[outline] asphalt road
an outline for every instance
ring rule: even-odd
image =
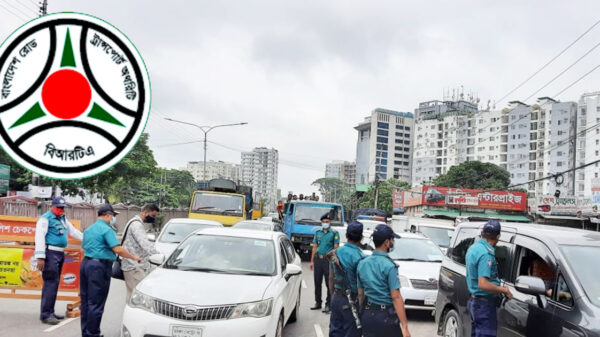
[[[51,326],[42,324],[39,320],[39,300],[1,299],[0,300],[0,337],[80,337],[80,318],[66,319],[61,325]],[[312,273],[309,269],[307,263],[303,263],[303,285],[300,311],[297,322],[289,324],[284,328],[284,336],[295,337],[319,337],[328,336],[329,316],[319,311],[312,311],[308,309],[314,304],[314,287],[312,279]],[[105,337],[119,337],[122,313],[125,303],[125,286],[123,281],[113,280],[110,290],[102,323],[102,332]],[[412,336],[432,337],[436,336],[433,318],[429,312],[422,312],[416,311],[408,313],[409,321],[409,326]],[[60,313],[66,309],[66,302],[57,302],[56,308]]]

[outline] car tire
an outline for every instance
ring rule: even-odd
[[[300,309],[300,302],[301,290],[298,291],[298,296],[295,307],[288,320],[288,323],[293,323],[297,321],[298,313]]]
[[[462,337],[462,324],[459,316],[456,310],[452,309],[447,311],[444,317],[443,323],[442,336],[445,337]]]
[[[275,333],[275,337],[283,337],[284,318],[282,313],[279,318],[277,325],[277,327]]]

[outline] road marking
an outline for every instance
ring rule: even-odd
[[[323,331],[322,330],[319,324],[314,324],[314,327],[316,334],[317,337],[324,337]]]
[[[45,332],[50,332],[55,330],[71,322],[72,321],[77,319],[77,317],[72,317],[74,318],[70,318],[66,319],[60,323],[51,327],[50,327],[43,331]]]
[[[305,281],[303,279],[302,282],[302,288],[306,289],[307,287],[307,285]]]

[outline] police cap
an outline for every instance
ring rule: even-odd
[[[395,238],[400,238],[400,236],[394,232],[392,228],[386,224],[379,224],[381,225],[377,225],[372,235],[374,241],[378,242],[382,242],[388,239]]]
[[[483,226],[482,233],[485,233],[493,235],[499,235],[501,231],[501,226],[498,220],[488,220],[486,224]]]
[[[352,220],[348,225],[347,230],[347,234],[351,235],[352,236],[358,236],[360,237],[363,233],[363,225],[362,223],[355,220]]]
[[[100,216],[105,213],[110,211],[111,212],[115,215],[119,214],[119,212],[115,211],[111,204],[107,203],[100,206],[100,207],[98,210],[98,215]]]
[[[66,206],[66,202],[64,198],[61,196],[56,196],[52,201],[52,206],[59,207],[59,208],[63,208]]]

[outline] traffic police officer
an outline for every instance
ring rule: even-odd
[[[85,230],[82,246],[85,252],[83,261],[80,270],[81,323],[82,337],[100,337],[100,325],[109,289],[113,262],[116,258],[116,254],[140,262],[140,258],[131,254],[124,248],[120,244],[113,227],[116,221],[117,213],[109,203],[99,207],[97,221]]]
[[[310,269],[314,271],[315,301],[316,303],[314,307],[310,308],[312,310],[316,310],[321,309],[322,301],[322,283],[324,278],[326,284],[327,292],[326,304],[322,311],[325,313],[330,313],[330,298],[331,300],[329,285],[329,262],[326,255],[329,251],[338,247],[339,243],[339,233],[336,231],[330,228],[331,219],[329,213],[321,216],[322,228],[315,233],[311,258]]]
[[[51,209],[39,217],[36,224],[35,243],[35,256],[37,260],[37,264],[36,268],[42,272],[43,284],[41,300],[41,311],[40,318],[43,323],[54,325],[59,323],[59,320],[65,317],[62,315],[56,314],[54,309],[64,260],[64,251],[68,243],[68,234],[78,240],[82,240],[83,236],[81,232],[74,227],[66,218],[64,214],[64,209],[66,202],[63,197],[58,196],[53,199]]]
[[[355,301],[356,308],[358,307],[357,298],[358,293],[357,276],[357,268],[360,261],[366,257],[359,247],[361,241],[363,236],[363,224],[357,221],[353,221],[348,225],[346,233],[347,243],[336,251],[337,257],[343,270],[331,263],[330,279],[333,284],[334,291],[331,301],[331,313],[329,335],[331,337],[359,337],[360,335],[355,322],[348,299],[345,292],[349,287],[351,292],[351,296]]]
[[[398,275],[397,266],[393,260],[387,255],[394,246],[394,239],[399,237],[387,224],[381,224],[376,227],[372,235],[376,249],[371,256],[364,259],[358,265],[358,290],[359,300],[364,308],[361,318],[364,337],[395,337],[399,336],[410,337],[404,304],[400,291],[401,286]]]
[[[489,220],[484,226],[481,233],[481,238],[468,249],[466,256],[466,274],[467,284],[471,297],[468,303],[468,308],[472,321],[472,325],[471,336],[482,337],[496,336],[497,330],[497,318],[496,307],[498,294],[503,294],[510,299],[512,295],[509,289],[505,286],[500,286],[500,281],[498,275],[497,263],[495,257],[495,247],[499,240],[501,229],[500,223],[495,220]]]

